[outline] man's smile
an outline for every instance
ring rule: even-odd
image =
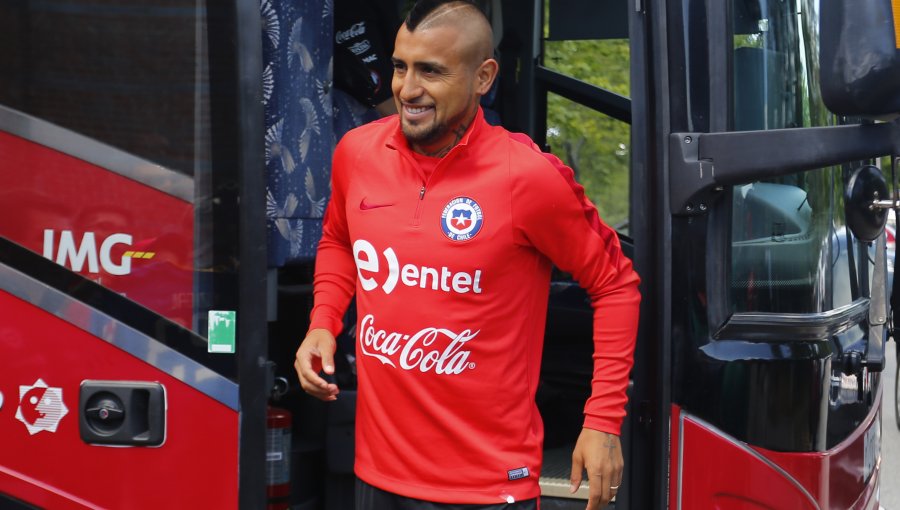
[[[404,117],[410,120],[419,120],[424,117],[435,108],[432,106],[425,106],[404,104],[406,105],[403,105]]]

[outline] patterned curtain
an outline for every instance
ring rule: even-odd
[[[333,0],[262,0],[264,74],[263,78],[266,121],[265,154],[268,179],[267,194],[268,263],[271,268],[314,258],[321,232],[321,222],[327,198],[330,194],[330,169],[334,140],[332,96],[332,64]]]

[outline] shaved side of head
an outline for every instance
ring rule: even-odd
[[[471,1],[463,0],[423,0],[416,3],[404,22],[405,28],[411,32],[452,25],[470,38],[466,45],[468,55],[473,65],[478,65],[482,62],[493,57],[493,35],[491,26],[489,21],[481,9]]]

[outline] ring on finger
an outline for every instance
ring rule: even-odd
[[[621,485],[617,485],[615,486],[610,486],[610,489],[613,490],[618,490],[620,486]]]

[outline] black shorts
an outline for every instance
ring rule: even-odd
[[[490,504],[485,505],[471,504],[451,504],[437,503],[405,497],[390,493],[377,488],[357,478],[355,490],[355,510],[538,510],[538,499],[533,499],[512,503]]]

